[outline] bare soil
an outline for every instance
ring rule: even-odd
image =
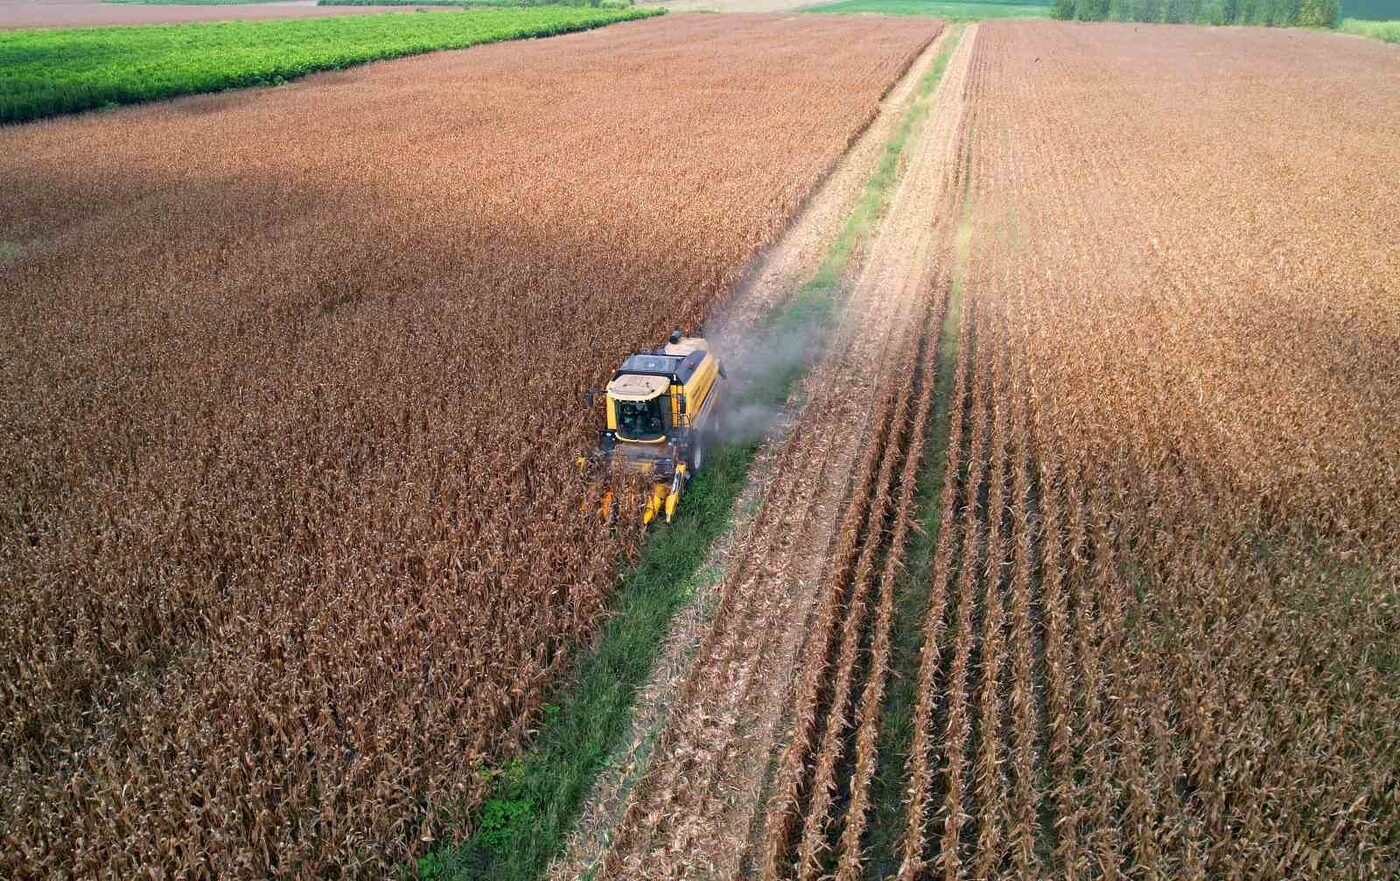
[[[664,2],[644,3],[639,5],[651,5],[662,6],[675,12],[769,13],[791,11],[820,3],[826,0],[664,0]]]

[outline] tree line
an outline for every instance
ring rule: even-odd
[[[1052,12],[1054,18],[1065,20],[1107,20],[1176,23],[1335,27],[1340,21],[1340,0],[1055,0]]]

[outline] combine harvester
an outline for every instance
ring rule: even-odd
[[[703,336],[685,336],[677,329],[664,347],[635,353],[626,358],[606,387],[606,427],[600,429],[598,450],[579,458],[580,467],[598,472],[621,472],[643,475],[650,483],[642,510],[643,521],[648,524],[661,512],[670,523],[687,481],[703,467],[705,447],[718,436],[720,390],[726,375]],[[614,515],[614,492],[610,487],[603,494],[599,512],[607,519]],[[596,394],[589,393],[590,404],[596,403]]]

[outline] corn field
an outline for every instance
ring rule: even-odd
[[[861,19],[684,16],[542,41],[428,56],[307,79],[293,85],[5,129],[0,135],[0,387],[0,465],[5,505],[0,541],[0,873],[8,877],[241,877],[378,876],[463,828],[495,768],[516,748],[573,643],[593,633],[637,529],[600,524],[573,457],[590,443],[597,416],[581,403],[625,354],[707,314],[874,113],[879,96],[935,35],[938,25]]]
[[[952,437],[924,633],[899,878],[1391,878],[1400,868],[1400,693],[1396,677],[1400,472],[1400,316],[1396,242],[1400,240],[1400,180],[1384,171],[1400,159],[1400,65],[1378,45],[1340,51],[1331,36],[999,23],[982,25],[968,83],[967,255],[962,282],[963,337],[953,397]]]
[[[789,738],[774,758],[761,833],[749,839],[747,862],[762,879],[1221,878],[1383,879],[1400,875],[1400,516],[1400,250],[1400,177],[1400,60],[1380,45],[1353,46],[1330,35],[998,22],[970,27],[949,64],[938,112],[960,119],[960,156],[927,214],[935,228],[927,315],[890,344],[904,359],[877,401],[791,687]],[[911,494],[926,435],[929,391],[950,401],[949,441],[930,552],[909,746],[894,760],[903,782],[897,852],[871,863],[871,779],[889,674],[892,582],[907,557]],[[930,362],[944,318],[956,324],[951,388],[939,388]]]
[[[678,16],[548,40],[402,60],[294,85],[0,130],[0,467],[6,504],[0,542],[0,876],[377,877],[454,836],[524,737],[574,644],[592,637],[639,527],[601,523],[573,462],[598,421],[582,402],[626,353],[704,318],[798,210],[912,61],[946,51],[946,66],[898,161],[898,187],[858,248],[841,314],[799,395],[751,519],[731,548],[713,617],[596,867],[599,878],[928,879],[1386,879],[1400,876],[1400,184],[1400,61],[1388,47],[1305,32],[996,21],[949,32],[920,19]],[[899,676],[914,683],[907,745],[881,751]],[[914,547],[927,548],[918,620],[898,621]],[[890,854],[871,844],[888,806],[899,816]],[[921,520],[919,482],[936,468],[942,493]],[[901,627],[922,647],[902,673],[895,654]],[[876,776],[892,766],[897,793],[885,807]],[[946,457],[928,457],[936,422],[947,429]]]

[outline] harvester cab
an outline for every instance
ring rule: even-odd
[[[703,336],[685,336],[676,330],[663,347],[632,354],[617,368],[605,391],[606,426],[600,430],[598,449],[593,456],[580,458],[580,465],[594,464],[644,475],[648,485],[642,509],[643,522],[649,523],[662,512],[670,523],[687,481],[703,467],[706,447],[716,435],[723,370]],[[614,500],[610,489],[605,491],[600,509],[604,517],[612,517]]]

